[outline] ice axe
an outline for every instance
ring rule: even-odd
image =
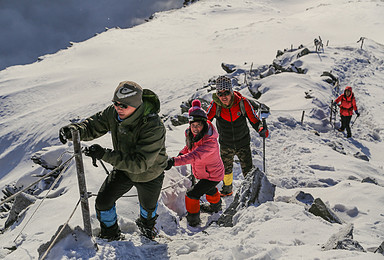
[[[359,116],[356,116],[356,117],[353,122],[352,122],[350,127],[352,128],[352,127]]]

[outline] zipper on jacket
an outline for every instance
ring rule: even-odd
[[[235,140],[235,136],[233,124],[233,120],[231,110],[231,108],[229,108],[230,118],[231,122],[232,134],[233,142],[235,149],[237,149]]]

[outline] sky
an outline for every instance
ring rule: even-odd
[[[128,28],[144,22],[154,13],[160,11],[169,10],[175,8],[179,8],[183,5],[183,0],[162,0],[158,1],[148,0],[120,0],[108,1],[104,0],[94,1],[90,0],[78,1],[73,0],[65,1],[54,1],[44,0],[34,1],[24,0],[18,1],[0,0],[0,23],[1,27],[0,52],[0,70],[13,65],[30,63],[34,62],[41,56],[50,53],[54,53],[61,49],[64,49],[70,46],[70,42],[80,42],[90,38],[108,28],[120,27],[121,28]]]
[[[208,102],[212,99],[210,80],[225,74],[236,83],[234,88],[248,98],[252,96],[249,90],[262,93],[258,101],[270,107],[270,114],[264,114],[270,131],[264,147],[262,139],[251,128],[251,147],[254,166],[264,170],[267,180],[276,186],[273,200],[240,209],[234,217],[234,227],[204,226],[206,222],[217,219],[221,214],[202,215],[203,225],[195,229],[186,225],[184,195],[191,184],[187,177],[190,173],[190,165],[173,168],[167,172],[159,202],[157,227],[160,235],[154,242],[142,238],[134,222],[140,212],[135,188],[117,202],[118,221],[126,240],[110,242],[88,237],[75,227],[84,228],[80,208],[76,207],[79,197],[75,165],[73,160],[49,192],[53,179],[42,181],[33,186],[33,203],[20,211],[18,220],[0,234],[0,259],[39,259],[60,225],[67,223],[71,231],[50,250],[45,259],[382,259],[383,255],[374,252],[384,240],[384,166],[383,143],[384,115],[383,90],[384,72],[383,3],[379,1],[277,1],[207,0],[198,2],[187,7],[158,13],[150,22],[124,29],[111,29],[52,54],[43,55],[38,62],[13,66],[0,71],[0,190],[10,187],[25,187],[50,171],[33,162],[31,156],[53,167],[58,166],[73,156],[73,143],[61,144],[58,138],[59,128],[73,121],[82,120],[110,105],[114,89],[122,80],[132,80],[157,93],[161,102],[161,115],[167,130],[166,148],[169,156],[176,156],[185,145],[184,134],[187,125],[173,126],[171,119],[181,115],[180,105],[197,97]],[[361,116],[354,123],[350,139],[329,124],[329,105],[347,85],[352,86]],[[311,194],[313,198],[319,198],[342,220],[342,224],[332,223],[310,213],[307,206],[291,199],[299,191]],[[353,243],[363,246],[365,253],[350,245],[346,250],[321,250],[331,237],[353,224]],[[88,192],[96,194],[106,176],[103,167],[94,168],[89,158],[83,158]],[[244,179],[239,163],[234,162],[234,192],[239,191]],[[94,208],[94,197],[89,198],[92,232],[95,236],[100,231]],[[89,142],[81,142],[85,147],[95,143],[111,149],[110,134]],[[301,69],[305,74],[287,72],[275,73],[271,67],[272,62],[294,70]],[[340,90],[325,81],[324,70],[339,78]],[[324,51],[314,52],[313,40],[319,36],[323,39]],[[11,213],[3,210],[0,214],[0,229],[4,226]],[[223,62],[237,69],[229,75],[220,67]],[[301,49],[296,49],[302,44],[312,52],[300,57]],[[233,200],[233,196],[222,199],[225,209]],[[366,38],[362,47],[358,41],[362,35]],[[277,50],[285,50],[284,54],[276,58]],[[369,178],[375,183],[362,181]],[[263,169],[263,157],[267,168]],[[98,243],[97,252],[93,241]]]

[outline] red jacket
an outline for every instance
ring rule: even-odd
[[[351,116],[353,115],[353,111],[357,111],[356,101],[354,95],[350,86],[347,86],[344,91],[344,93],[339,96],[334,102],[337,103],[341,102],[340,109],[340,114],[343,116]],[[351,94],[348,96],[345,95],[345,91],[349,89]]]
[[[215,128],[210,121],[207,121],[208,125],[208,132],[200,140],[196,142],[190,151],[186,145],[180,152],[182,155],[174,157],[175,166],[178,166],[187,164],[191,164],[194,176],[198,179],[207,179],[213,181],[222,181],[224,177],[224,166],[220,155],[218,141],[217,143],[218,134]],[[189,130],[188,128],[186,131],[186,135]]]
[[[246,98],[241,95],[238,91],[234,91],[233,96],[233,104],[229,107],[225,107],[216,95],[217,94],[213,94],[213,100],[208,107],[207,112],[208,120],[212,121],[216,117],[216,123],[219,134],[219,142],[222,147],[241,148],[250,144],[250,134],[246,119],[247,117],[252,127],[259,133],[260,122],[259,118],[256,113],[252,106]],[[246,113],[246,116],[243,115],[241,111],[240,104],[240,100],[243,100]],[[221,106],[220,115],[218,118],[216,115],[216,113],[218,106]]]

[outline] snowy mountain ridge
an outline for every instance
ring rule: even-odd
[[[324,2],[316,8],[307,3],[273,5],[265,2],[233,1],[199,1],[190,7],[159,14],[151,23],[124,30],[110,30],[85,42],[74,44],[70,49],[45,57],[41,62],[29,65],[12,67],[0,72],[1,118],[0,178],[1,189],[8,184],[23,185],[50,171],[34,164],[29,158],[36,154],[51,165],[59,164],[71,156],[72,144],[59,145],[57,130],[71,120],[80,120],[102,109],[109,104],[115,86],[120,80],[132,79],[158,93],[162,104],[162,112],[167,129],[167,153],[174,157],[184,145],[184,131],[187,125],[173,126],[170,117],[180,115],[180,104],[196,97],[210,100],[211,93],[202,87],[211,79],[226,74],[239,84],[234,87],[244,95],[252,97],[248,89],[261,93],[258,101],[269,106],[271,112],[266,116],[271,135],[266,141],[266,176],[276,187],[276,200],[241,210],[234,216],[234,227],[219,227],[213,224],[203,232],[191,232],[178,218],[185,213],[184,194],[190,183],[186,177],[190,172],[189,167],[175,167],[167,172],[164,187],[172,186],[162,192],[158,213],[158,227],[161,236],[157,242],[149,242],[140,238],[134,221],[138,214],[137,197],[121,198],[117,205],[120,226],[127,240],[108,243],[99,240],[99,250],[95,251],[92,241],[77,231],[61,240],[50,252],[48,259],[300,259],[379,259],[383,256],[374,252],[384,240],[383,190],[384,186],[383,155],[383,112],[384,47],[373,38],[366,38],[362,50],[357,37],[324,47],[324,51],[314,52],[313,39],[296,33],[297,18],[305,19],[305,9],[319,16],[335,10],[345,10],[345,16],[356,17],[355,8],[348,8],[352,4]],[[18,220],[0,235],[1,244],[0,255],[6,259],[36,259],[39,255],[37,250],[52,238],[59,226],[66,221],[79,198],[75,167],[73,163],[65,171],[50,195],[40,206],[41,198],[47,191],[50,181],[39,183],[37,201],[21,211]],[[298,57],[296,52],[287,51],[275,60],[286,67],[298,68],[306,73],[286,72],[277,73],[267,62],[254,64],[251,72],[250,51],[255,40],[258,21],[270,21],[272,9],[277,20],[285,21],[283,30],[273,22],[264,24],[281,36],[291,25],[290,33],[308,49],[311,53]],[[347,85],[351,85],[356,96],[361,117],[357,119],[352,129],[352,140],[334,130],[329,123],[329,104]],[[299,190],[322,200],[344,223],[331,223],[308,212],[305,206],[290,201]],[[363,247],[365,252],[352,249],[324,250],[322,248],[333,235],[353,223],[353,239]],[[94,168],[89,158],[84,158],[88,190],[95,194],[106,176],[102,167]],[[254,166],[262,168],[262,139],[252,130],[251,144]],[[325,70],[339,79],[340,91],[336,91],[323,74]],[[237,190],[243,180],[239,164],[234,164],[234,185]],[[384,9],[380,2],[363,3],[356,1],[355,5],[364,5],[368,11]],[[81,213],[78,209],[69,223],[70,228],[83,225]],[[273,60],[277,49],[284,49],[271,43],[263,60]],[[91,196],[90,201],[93,232],[97,235],[98,227]],[[229,62],[237,71],[227,74],[220,67],[221,62]],[[98,143],[111,148],[110,136],[82,144]],[[307,19],[305,28],[315,26],[316,21]],[[373,31],[382,29],[381,23],[371,25]],[[2,227],[9,213],[4,212],[0,222]],[[227,41],[236,38],[243,48]],[[355,23],[356,28],[366,28],[368,24]],[[233,198],[224,198],[227,207]],[[345,37],[346,32],[340,33],[339,39]],[[270,36],[263,41],[273,41]],[[136,191],[132,190],[128,195],[134,195]],[[255,23],[255,12],[259,17]],[[303,125],[301,120],[304,111]]]

